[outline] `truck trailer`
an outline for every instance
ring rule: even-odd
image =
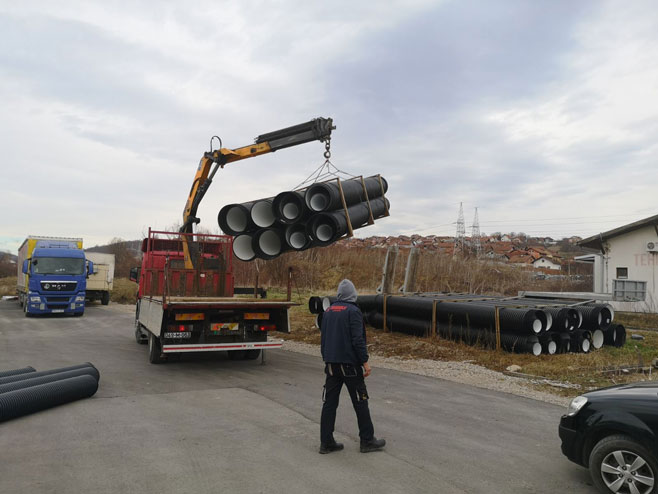
[[[108,305],[110,298],[110,293],[113,288],[113,282],[115,266],[115,254],[93,252],[85,251],[86,259],[93,262],[94,272],[87,278],[86,299],[88,301],[100,300],[103,305]]]
[[[19,303],[23,308],[26,317],[36,314],[64,313],[83,316],[85,307],[86,279],[93,270],[93,263],[86,260],[82,246],[83,242],[81,238],[28,236],[18,250],[17,269],[17,291]]]

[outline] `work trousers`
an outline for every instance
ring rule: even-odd
[[[368,442],[374,438],[374,428],[370,415],[368,403],[368,396],[361,366],[351,364],[325,363],[325,369],[326,379],[323,396],[323,404],[321,418],[321,443],[326,444],[331,444],[335,442],[333,435],[335,425],[336,413],[339,402],[339,398],[343,383],[347,387],[357,418],[361,442]]]

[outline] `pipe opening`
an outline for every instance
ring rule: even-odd
[[[557,348],[557,344],[554,341],[552,341],[547,344],[548,353],[551,354],[551,355],[556,353]]]
[[[583,339],[581,346],[582,351],[586,353],[589,352],[590,348],[590,343],[589,339],[585,338],[586,339]]]
[[[262,228],[266,228],[270,226],[274,223],[275,219],[271,201],[259,201],[254,204],[251,210],[251,217],[254,223],[258,226]]]
[[[539,319],[535,319],[532,324],[532,329],[534,333],[538,333],[541,332],[542,328],[542,323]]]
[[[603,346],[604,340],[604,336],[603,331],[599,330],[595,330],[592,334],[592,345],[593,345],[595,349],[601,348]]]
[[[300,209],[297,204],[293,203],[294,202],[290,202],[285,204],[282,208],[282,213],[283,217],[289,220],[293,220],[297,219],[300,213]]]
[[[333,229],[330,225],[326,224],[319,224],[315,230],[315,237],[320,241],[325,242],[330,241],[334,233]]]
[[[309,207],[313,210],[317,212],[321,212],[329,205],[330,199],[329,194],[323,190],[319,190],[311,195],[309,202]]]
[[[551,329],[553,322],[553,318],[551,313],[550,312],[546,312],[547,322],[546,331],[548,331]]]
[[[300,231],[296,231],[291,234],[289,238],[289,242],[290,246],[294,249],[300,249],[305,246],[307,242],[307,238],[304,233]]]
[[[236,256],[239,259],[243,261],[249,261],[255,259],[255,253],[252,247],[252,237],[249,235],[239,235],[234,239],[233,244],[233,251]]]
[[[331,301],[329,297],[323,297],[322,301],[322,305],[323,311],[326,311],[331,305]]]
[[[226,223],[229,228],[235,232],[241,233],[245,231],[247,227],[248,223],[248,218],[244,211],[239,207],[233,207],[228,210],[226,217]]]
[[[533,355],[538,356],[540,355],[542,350],[541,348],[541,344],[537,342],[532,345],[532,351]]]
[[[281,240],[279,236],[276,232],[269,230],[271,231],[266,231],[261,234],[258,239],[258,246],[261,251],[265,254],[269,256],[275,256],[281,253]]]

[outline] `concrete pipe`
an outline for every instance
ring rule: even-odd
[[[249,234],[242,234],[234,238],[233,243],[233,253],[239,260],[244,261],[250,261],[256,258],[256,254],[252,246],[253,239],[253,235]]]
[[[307,188],[304,196],[306,205],[312,212],[323,212],[336,210],[343,207],[339,188],[337,182],[326,182],[313,184]],[[341,181],[341,187],[343,191],[345,202],[348,207],[352,205],[360,203],[366,200],[360,178],[347,180]],[[381,178],[383,186],[383,194],[378,177],[374,176],[363,179],[365,184],[369,200],[382,196],[388,189],[388,185],[385,179]]]

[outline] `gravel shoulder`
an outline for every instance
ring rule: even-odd
[[[490,390],[507,393],[561,406],[567,406],[570,399],[554,395],[534,389],[531,382],[525,379],[510,376],[468,362],[442,361],[423,359],[402,359],[395,357],[387,357],[371,354],[370,359],[371,366],[395,370],[430,377],[437,378]],[[283,350],[321,357],[319,346],[305,343],[287,340],[284,344]]]

